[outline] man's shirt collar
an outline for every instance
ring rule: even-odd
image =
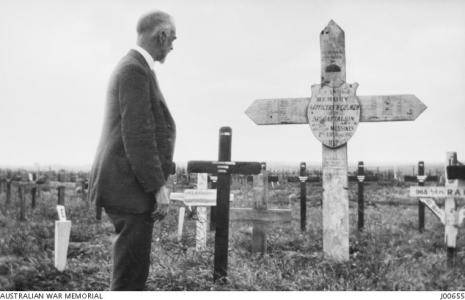
[[[151,70],[154,70],[154,66],[155,62],[151,55],[143,48],[137,45],[136,46],[132,48],[137,51],[143,56]]]

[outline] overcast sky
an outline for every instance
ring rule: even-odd
[[[358,95],[396,94],[414,94],[429,107],[415,122],[361,123],[348,145],[350,163],[363,159],[367,164],[399,162],[443,162],[447,151],[457,151],[459,159],[465,161],[465,90],[465,1],[308,1],[250,1],[65,1],[1,0],[0,5],[0,122],[1,133],[0,165],[91,165],[102,126],[105,93],[110,73],[118,61],[135,43],[135,25],[140,15],[152,10],[161,9],[173,15],[176,21],[178,38],[165,64],[156,66],[159,82],[178,127],[175,160],[216,159],[218,154],[218,131],[221,126],[230,126],[233,130],[232,159],[239,160],[321,162],[321,145],[312,134],[309,125],[257,126],[243,113],[255,98],[311,97],[310,85],[319,83],[320,73],[319,33],[332,19],[344,29],[346,40],[347,82],[359,82]]]

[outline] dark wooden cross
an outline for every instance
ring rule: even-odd
[[[225,281],[227,274],[228,251],[229,235],[229,208],[230,194],[231,174],[245,174],[250,175],[260,173],[261,167],[260,162],[235,162],[231,161],[231,145],[232,131],[230,127],[222,127],[220,130],[218,161],[188,161],[188,173],[206,173],[213,174],[218,176],[217,183],[217,188],[215,226],[215,243],[214,266],[214,281],[220,280],[221,282]]]
[[[270,223],[277,222],[292,222],[292,213],[291,209],[268,209],[268,201],[269,197],[268,188],[268,175],[266,169],[266,164],[262,164],[262,170],[260,174],[254,177],[253,189],[254,205],[252,208],[231,208],[231,221],[253,222],[252,241],[252,253],[261,253],[263,256],[266,252],[266,235],[267,227],[269,227]]]
[[[356,96],[357,83],[350,84],[346,82],[345,39],[344,31],[332,19],[320,34],[321,64],[321,83],[311,86],[312,98],[257,100],[246,110],[246,114],[258,125],[286,124],[309,124],[313,134],[322,144],[323,168],[323,249],[325,257],[339,261],[345,261],[349,259],[349,219],[347,142],[353,136],[359,122],[404,121],[413,120],[427,108],[420,100],[413,95],[363,96]]]

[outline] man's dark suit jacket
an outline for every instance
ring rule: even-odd
[[[111,78],[107,95],[105,116],[103,129],[95,160],[92,167],[89,183],[89,196],[91,201],[96,201],[97,212],[102,205],[107,211],[126,213],[145,213],[153,210],[155,202],[155,193],[165,182],[169,174],[174,174],[175,166],[172,160],[174,148],[176,131],[174,121],[165,103],[154,74],[141,54],[132,49],[119,63]]]

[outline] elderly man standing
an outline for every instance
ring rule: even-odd
[[[90,191],[89,196],[91,201],[95,201],[98,211],[102,206],[114,225],[116,236],[112,247],[112,256],[113,266],[111,284],[111,290],[142,290],[148,277],[153,227],[154,221],[163,219],[168,212],[169,200],[169,193],[166,183],[167,177],[175,172],[173,157],[175,138],[175,124],[161,92],[153,69],[155,61],[164,62],[168,53],[173,49],[173,42],[176,38],[175,25],[170,15],[159,11],[142,16],[137,25],[137,44],[119,63],[111,78],[107,94],[105,116],[103,129],[95,160],[91,171],[89,185]]]

